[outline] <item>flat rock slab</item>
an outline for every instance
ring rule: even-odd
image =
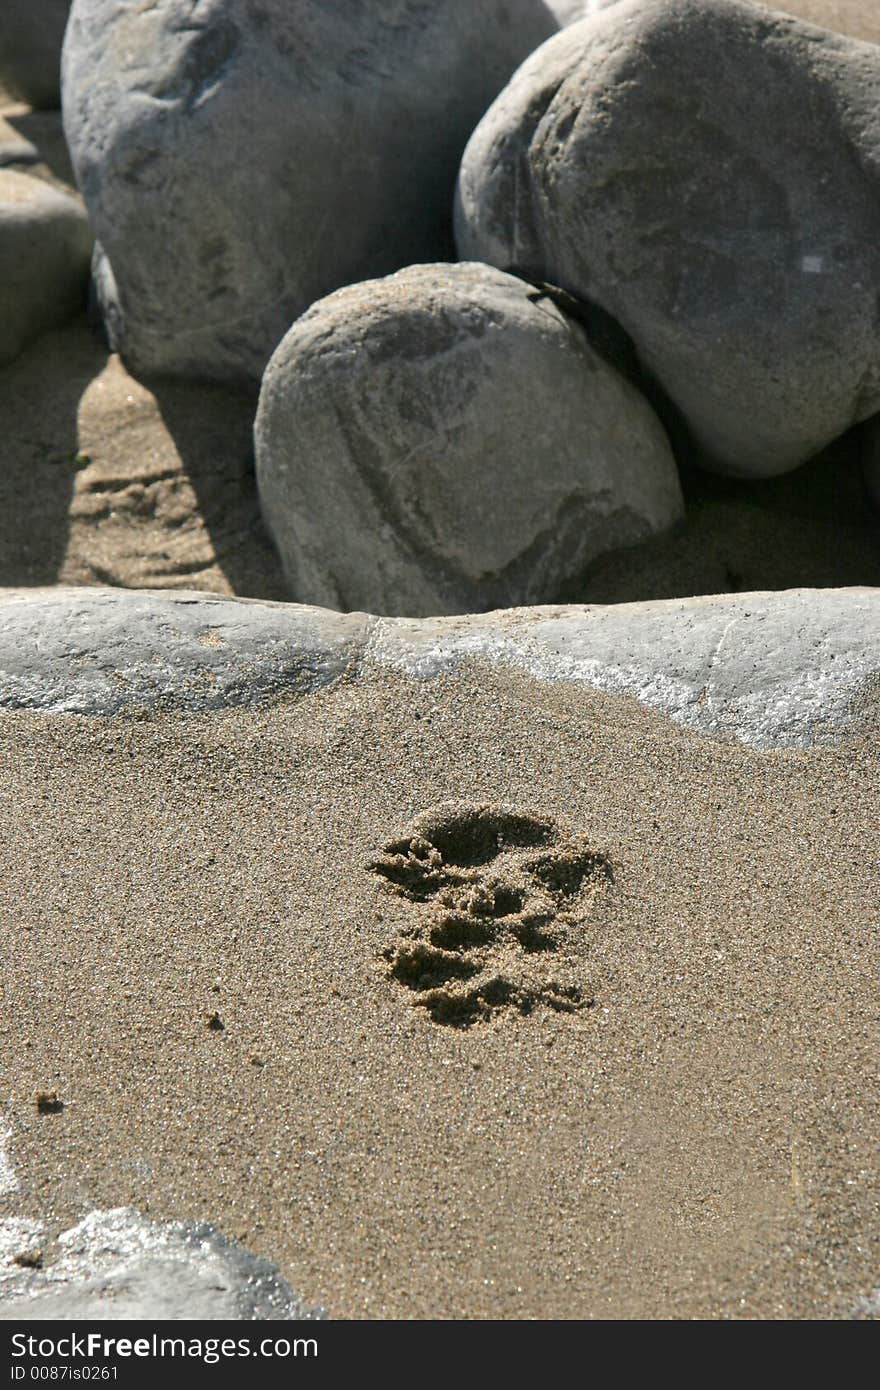
[[[192,1320],[196,1319],[279,1320],[316,1316],[305,1311],[271,1263],[255,1257],[205,1223],[154,1223],[128,1207],[94,1212],[58,1237],[58,1259],[41,1269],[44,1232],[40,1222],[18,1218],[0,1221],[0,1320]]]
[[[540,680],[574,682],[614,694],[633,695],[649,707],[705,735],[736,739],[755,748],[801,747],[832,742],[852,723],[880,670],[880,589],[798,590],[595,607],[533,608],[441,619],[388,619],[305,607],[188,594],[61,588],[0,591],[0,707],[105,716],[127,710],[173,708],[195,711],[260,703],[286,694],[310,691],[385,668],[425,681],[472,661],[523,671]]]

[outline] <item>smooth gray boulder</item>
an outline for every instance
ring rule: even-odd
[[[11,170],[0,169],[0,366],[15,358],[25,345],[42,332],[66,320],[84,304],[92,244],[87,218],[79,199],[36,178]]]
[[[706,737],[734,738],[755,748],[804,747],[838,742],[876,699],[880,674],[880,589],[795,590],[600,606],[568,605],[429,619],[385,618],[198,594],[56,587],[42,590],[0,590],[0,708],[106,717],[130,711],[197,711],[258,704],[392,671],[426,682],[469,663],[628,696]]]
[[[3,0],[0,16],[0,85],[36,109],[54,109],[60,106],[60,56],[71,0]]]
[[[257,478],[263,517],[277,545],[294,599],[341,609],[421,616],[550,601],[596,557],[664,530],[684,514],[677,471],[663,428],[638,392],[593,349],[581,324],[567,318],[550,297],[520,280],[479,264],[415,266],[384,279],[346,288],[318,303],[291,328],[268,364],[255,426]]]
[[[268,0],[242,7],[240,0],[204,0],[194,14],[191,0],[146,5],[137,0],[74,0],[63,60],[64,122],[78,180],[109,267],[102,268],[97,287],[115,344],[136,371],[257,381],[271,353],[293,320],[315,300],[340,286],[420,261],[452,256],[451,205],[458,161],[473,127],[518,63],[558,27],[542,0],[384,0],[380,6],[353,0]]]
[[[58,1236],[59,1257],[44,1268],[35,1255],[44,1248],[42,1223],[21,1219],[0,1220],[0,1320],[284,1320],[322,1316],[305,1310],[271,1263],[255,1256],[205,1223],[155,1223],[127,1207],[89,1213],[78,1225]]]
[[[738,0],[621,0],[551,39],[523,65],[476,129],[463,158],[456,206],[460,255],[527,270],[603,307],[632,336],[642,364],[680,408],[709,466],[741,477],[768,476],[793,468],[856,423],[880,409],[880,325],[875,302],[880,276],[880,50]]]

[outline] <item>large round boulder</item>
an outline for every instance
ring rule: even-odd
[[[518,63],[558,27],[542,0],[383,0],[380,5],[351,0],[202,0],[195,12],[191,0],[145,5],[139,0],[74,0],[63,61],[64,121],[74,165],[103,253],[97,283],[112,335],[129,364],[137,370],[223,379],[259,379],[267,359],[290,324],[312,301],[344,284],[452,253],[451,208],[458,161],[471,130]]]
[[[683,514],[677,471],[663,430],[642,396],[593,348],[582,325],[564,315],[551,295],[484,265],[415,266],[385,279],[348,287],[317,304],[290,329],[266,369],[256,424],[256,465],[263,514],[280,552],[294,599],[337,609],[420,616],[554,601],[596,556],[667,528]]]
[[[3,0],[0,16],[0,84],[10,93],[38,109],[54,109],[60,105],[60,56],[71,0]]]
[[[523,268],[605,308],[632,336],[643,366],[679,406],[710,466],[742,476],[765,476],[791,469],[880,406],[880,122],[877,117],[880,48],[841,37],[739,0],[622,0],[561,32],[524,64],[478,126],[464,156],[458,190],[457,229],[460,253],[506,268]]]
[[[71,316],[84,304],[92,242],[86,214],[79,200],[37,178],[11,170],[0,170],[0,366],[12,360],[30,340]]]

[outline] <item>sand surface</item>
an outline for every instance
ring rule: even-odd
[[[836,30],[859,40],[880,43],[880,12],[875,0],[776,0],[769,7],[825,28]]]
[[[465,673],[439,681],[363,680],[261,712],[111,721],[3,714],[0,817],[4,1112],[19,1189],[0,1198],[0,1215],[45,1216],[60,1230],[91,1208],[129,1203],[154,1216],[209,1220],[276,1262],[307,1302],[353,1317],[850,1317],[878,1285],[876,918],[877,730],[866,729],[838,751],[760,754],[694,736],[624,700],[505,674]],[[576,986],[580,1004],[563,1013],[538,1000],[529,1015],[505,1006],[466,1027],[434,1020],[415,989],[389,976],[392,955],[425,928],[428,905],[398,897],[368,864],[422,812],[443,801],[505,803],[606,856],[611,870],[549,928],[554,944],[515,965]],[[38,1114],[35,1091],[58,1091],[62,1112]],[[495,960],[502,976],[519,949],[508,941]]]

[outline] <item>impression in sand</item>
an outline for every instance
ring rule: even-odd
[[[578,971],[584,947],[576,938],[597,892],[612,879],[611,863],[581,836],[564,834],[554,821],[500,806],[446,803],[420,816],[406,834],[389,842],[370,870],[385,879],[390,889],[417,907],[415,919],[404,923],[384,953],[390,978],[412,991],[435,1023],[467,1028],[507,1011],[527,1017],[539,1006],[565,1014],[592,1006],[593,1000]]]

